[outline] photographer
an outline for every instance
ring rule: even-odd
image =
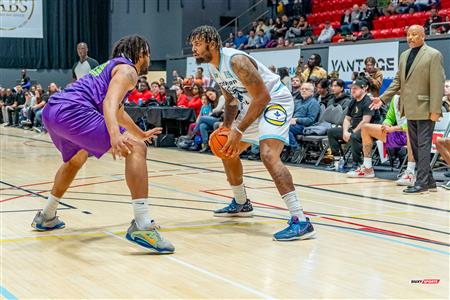
[[[374,57],[368,57],[364,60],[365,66],[364,71],[359,75],[366,77],[369,81],[369,88],[368,92],[374,97],[378,97],[380,93],[380,89],[383,81],[383,75],[380,70],[376,67],[376,61]]]

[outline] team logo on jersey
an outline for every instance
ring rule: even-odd
[[[283,106],[282,106],[278,104],[275,104],[267,106],[264,112],[264,117],[266,121],[270,124],[277,126],[282,126],[286,123],[287,119],[287,113]]]
[[[233,78],[233,77],[231,73],[232,72],[226,71],[225,70],[224,74],[226,78]]]

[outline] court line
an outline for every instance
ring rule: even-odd
[[[276,298],[245,285],[227,278],[216,273],[211,272],[203,268],[196,266],[178,258],[172,256],[164,255],[162,257],[170,260],[178,264],[218,280],[229,284],[237,288],[238,288],[262,298],[267,299],[276,299]],[[105,232],[105,233],[118,239],[126,242],[130,244],[137,245],[132,243],[121,236],[119,236],[109,232]],[[142,246],[138,245],[137,246],[148,251],[148,249]]]
[[[3,296],[5,299],[10,300],[17,300],[19,299],[15,296],[5,288],[4,287],[0,285],[0,296]]]

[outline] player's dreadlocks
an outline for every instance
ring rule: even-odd
[[[202,25],[194,29],[191,33],[188,38],[188,43],[191,44],[193,40],[194,39],[198,38],[205,41],[205,42],[209,44],[212,42],[216,43],[215,44],[215,48],[219,50],[222,46],[222,43],[221,38],[218,32],[214,27],[206,25]]]
[[[139,59],[140,53],[148,54],[150,50],[148,42],[142,37],[138,35],[132,35],[128,36],[125,36],[115,43],[112,53],[112,58],[123,56],[130,59],[135,65]]]

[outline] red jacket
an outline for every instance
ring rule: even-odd
[[[189,102],[188,106],[189,108],[193,108],[195,111],[197,117],[200,113],[202,105],[202,102],[201,97],[192,97]]]
[[[188,97],[184,94],[181,94],[178,99],[177,104],[178,107],[188,107],[189,103]]]
[[[146,90],[142,92],[140,92],[136,89],[128,96],[128,100],[137,104],[138,104],[139,100],[139,97],[144,102],[148,101],[149,99],[153,97],[153,96],[150,90]]]

